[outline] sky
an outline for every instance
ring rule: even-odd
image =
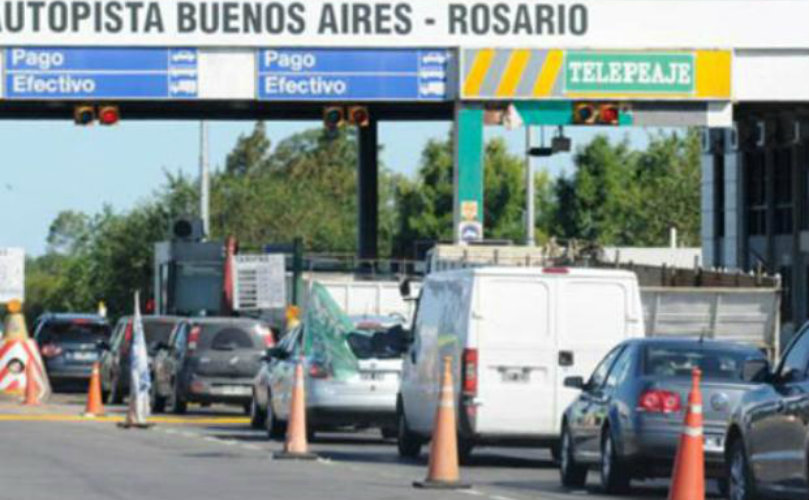
[[[95,213],[106,203],[118,211],[125,211],[147,197],[165,181],[165,170],[197,175],[199,159],[199,122],[145,121],[128,122],[124,120],[114,127],[79,127],[68,121],[0,121],[0,145],[3,151],[0,175],[0,247],[23,247],[30,256],[44,254],[49,224],[61,210],[72,210]],[[399,122],[380,124],[380,142],[384,147],[381,160],[393,170],[409,175],[415,175],[423,145],[431,138],[443,138],[449,133],[450,123]],[[215,169],[220,168],[239,135],[250,131],[255,123],[246,122],[210,122],[210,165]],[[653,130],[597,128],[568,128],[565,133],[573,139],[573,149],[585,143],[597,133],[606,133],[616,141],[628,136],[633,147],[644,148]],[[273,144],[292,133],[322,125],[318,122],[269,122],[266,130]],[[525,149],[525,129],[507,131],[501,127],[486,128],[486,137],[504,136],[511,152],[522,155]],[[535,170],[546,168],[555,176],[572,170],[572,154],[561,154],[548,159],[534,160]],[[553,130],[546,127],[546,134],[549,138]]]

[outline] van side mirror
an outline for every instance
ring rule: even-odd
[[[569,376],[564,379],[563,383],[565,387],[582,390],[586,386],[583,377],[579,376]]]
[[[742,379],[746,382],[762,382],[766,380],[770,372],[770,367],[769,362],[765,359],[749,359],[744,362],[742,370]]]

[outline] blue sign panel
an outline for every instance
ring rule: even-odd
[[[31,48],[16,47],[5,49],[5,94],[8,99],[156,99],[192,99],[197,97],[198,89],[197,50],[188,48],[177,49],[153,48]]]
[[[449,52],[445,50],[426,50],[306,49],[265,49],[258,52],[258,98],[264,100],[303,101],[386,100],[442,101],[449,98],[447,81]]]

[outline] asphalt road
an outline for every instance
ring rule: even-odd
[[[412,482],[423,478],[426,471],[426,452],[417,462],[398,459],[394,442],[381,440],[377,432],[322,434],[310,447],[322,458],[315,462],[291,462],[270,459],[273,451],[281,449],[281,443],[267,441],[264,432],[249,429],[242,414],[224,407],[192,408],[186,418],[164,417],[150,430],[121,430],[114,424],[124,409],[108,408],[111,418],[86,421],[77,416],[82,409],[80,396],[59,396],[55,404],[35,409],[20,409],[17,404],[0,403],[0,500],[58,499],[62,500],[125,499],[242,499],[261,498],[330,500],[349,499],[464,499],[472,496],[490,500],[548,499],[552,500],[616,498],[602,495],[597,485],[597,475],[591,472],[587,489],[569,492],[559,487],[558,472],[544,450],[485,448],[474,451],[472,464],[462,468],[463,479],[474,485],[469,491],[429,491],[413,489]],[[666,499],[666,482],[637,482],[629,499]]]

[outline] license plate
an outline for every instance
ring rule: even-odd
[[[245,395],[250,394],[250,388],[241,386],[223,386],[219,388],[219,392],[224,395],[234,396]]]
[[[93,361],[97,360],[97,353],[93,352],[73,352],[71,356],[72,359],[78,361]]]
[[[530,371],[519,368],[501,368],[500,370],[501,378],[502,382],[509,383],[526,383],[530,382]]]

